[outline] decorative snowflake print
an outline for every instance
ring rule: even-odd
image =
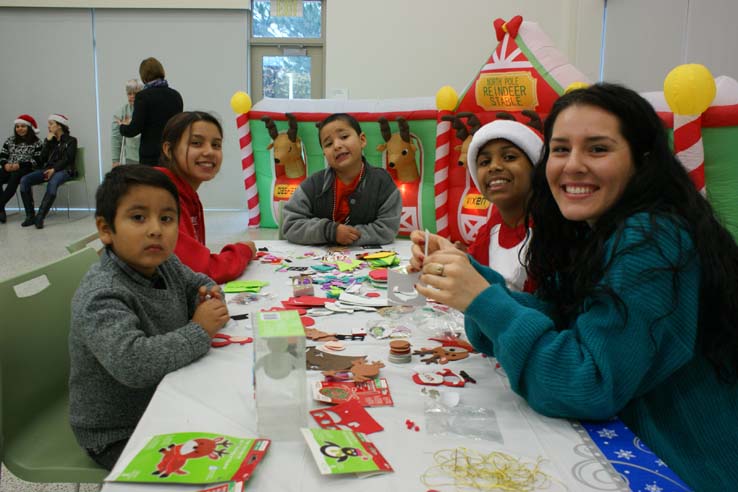
[[[615,454],[618,458],[623,459],[629,460],[635,457],[634,453],[628,450],[625,450],[621,449],[617,451],[616,450]]]
[[[599,436],[603,438],[611,439],[618,436],[617,432],[614,430],[605,428],[598,431],[597,431]]]

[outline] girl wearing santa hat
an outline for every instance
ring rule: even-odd
[[[40,162],[41,169],[32,172],[22,178],[20,183],[21,195],[27,217],[20,226],[25,227],[32,225],[39,229],[44,228],[44,220],[54,202],[59,187],[64,183],[76,175],[75,162],[77,147],[77,140],[69,134],[69,121],[66,116],[59,114],[51,114],[48,118],[48,135],[41,151]],[[47,182],[46,190],[37,214],[35,211],[32,186]]]
[[[528,277],[523,261],[526,257],[530,227],[525,221],[526,206],[531,193],[531,185],[534,166],[539,159],[543,145],[542,135],[532,125],[541,122],[534,112],[527,115],[531,120],[531,124],[524,124],[515,120],[510,113],[499,113],[497,119],[485,125],[475,132],[469,146],[467,161],[469,172],[476,186],[493,205],[492,213],[488,221],[480,230],[467,252],[481,264],[492,268],[503,276],[510,290],[531,292],[534,284]]]
[[[38,165],[42,148],[42,142],[37,138],[38,129],[35,119],[26,113],[17,117],[14,122],[14,134],[5,141],[0,152],[0,223],[6,223],[5,206],[15,193],[22,177],[30,173]]]

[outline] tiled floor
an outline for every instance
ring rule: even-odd
[[[95,230],[93,214],[85,211],[73,211],[69,220],[65,210],[52,212],[47,219],[45,228],[39,231],[33,227],[23,228],[19,225],[25,216],[21,213],[8,208],[8,222],[0,225],[0,281],[57,259],[67,254],[65,246]],[[261,239],[277,239],[277,231],[272,229],[247,229],[247,212],[235,212],[214,211],[205,213],[207,229],[208,246],[217,252],[224,244],[251,239],[257,241]],[[0,481],[0,492],[23,492],[74,491],[74,484],[34,484],[21,481],[15,477],[3,466]],[[84,492],[92,492],[99,489],[98,485],[85,484],[79,489]]]

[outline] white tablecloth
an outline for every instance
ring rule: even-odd
[[[368,335],[364,341],[346,341],[347,349],[340,355],[367,355],[369,360],[383,360],[386,366],[379,375],[389,381],[394,407],[368,407],[369,412],[385,429],[369,436],[394,469],[393,473],[359,479],[354,476],[321,476],[304,442],[273,442],[267,454],[246,486],[249,491],[330,491],[403,492],[428,490],[419,478],[434,464],[433,453],[461,446],[482,452],[500,451],[528,461],[544,458],[543,470],[555,480],[548,490],[620,490],[612,478],[612,470],[600,462],[588,440],[578,433],[568,421],[543,417],[530,409],[526,402],[511,391],[504,375],[492,359],[473,353],[469,358],[448,364],[455,371],[464,370],[478,381],[463,388],[434,387],[459,393],[461,405],[493,410],[502,436],[502,442],[445,434],[430,435],[427,431],[424,411],[427,398],[411,378],[414,369],[422,365],[416,355],[410,364],[395,365],[387,361],[389,340],[377,340]],[[252,381],[253,345],[235,345],[211,350],[206,356],[164,378],[123,453],[123,458],[131,458],[153,435],[177,432],[208,432],[245,437],[257,437]],[[264,291],[272,293],[274,297],[237,309],[246,312],[279,305],[279,301],[292,295],[290,278],[295,272],[275,272],[276,266],[252,261],[243,278],[270,281]],[[354,326],[364,326],[376,313],[340,314],[316,318],[315,328],[349,334]],[[102,490],[106,492],[198,490],[205,486],[158,485],[106,483]],[[294,257],[308,251],[324,254],[323,248],[298,246],[280,241],[262,241],[256,247],[267,247],[272,255]],[[229,322],[223,332],[237,335],[252,335],[251,320]],[[427,338],[432,335],[427,328],[415,327],[411,341],[413,348],[435,345]],[[409,242],[400,241],[386,248],[400,252],[405,264],[409,254]],[[323,377],[318,371],[308,371],[308,384]],[[292,265],[317,264],[315,260],[294,259]],[[414,421],[421,430],[408,430],[406,419]],[[313,401],[308,390],[309,409],[324,406]],[[309,427],[318,427],[312,418],[308,418]]]

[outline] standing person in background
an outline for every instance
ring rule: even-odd
[[[41,169],[32,172],[23,177],[20,182],[21,196],[27,217],[20,226],[25,227],[33,225],[38,229],[44,228],[44,220],[55,200],[58,189],[61,185],[76,175],[75,162],[77,150],[77,140],[69,134],[69,121],[66,116],[59,114],[51,114],[48,118],[48,135],[43,147],[40,158]],[[37,214],[35,212],[32,187],[47,181],[47,187]]]
[[[6,223],[5,206],[15,193],[22,177],[30,173],[38,166],[43,145],[37,136],[38,130],[36,120],[29,115],[24,114],[17,117],[14,123],[14,134],[6,140],[0,153],[0,223]],[[2,184],[7,184],[3,191]]]
[[[124,137],[120,134],[119,125],[124,121],[130,121],[133,114],[135,95],[143,89],[143,85],[138,79],[132,79],[126,82],[125,88],[127,96],[128,102],[123,106],[114,114],[112,127],[111,138],[112,168],[120,164],[135,164],[139,163],[139,152],[140,136],[128,138]]]
[[[212,253],[206,246],[205,227],[203,207],[197,192],[201,184],[215,178],[222,164],[222,127],[218,120],[207,112],[195,111],[181,113],[170,119],[163,131],[163,139],[160,170],[169,177],[178,190],[180,210],[179,229],[175,253],[183,263],[196,272],[203,273],[219,283],[224,283],[236,279],[241,275],[257,251],[253,241],[239,242],[224,246],[220,253]]]
[[[119,126],[119,132],[124,137],[134,137],[141,134],[138,163],[156,166],[159,158],[162,132],[167,122],[172,116],[183,111],[183,101],[180,93],[169,87],[162,64],[156,58],[147,58],[141,62],[139,69],[140,76],[145,85],[143,89],[135,95],[133,114],[130,119],[123,119]]]

